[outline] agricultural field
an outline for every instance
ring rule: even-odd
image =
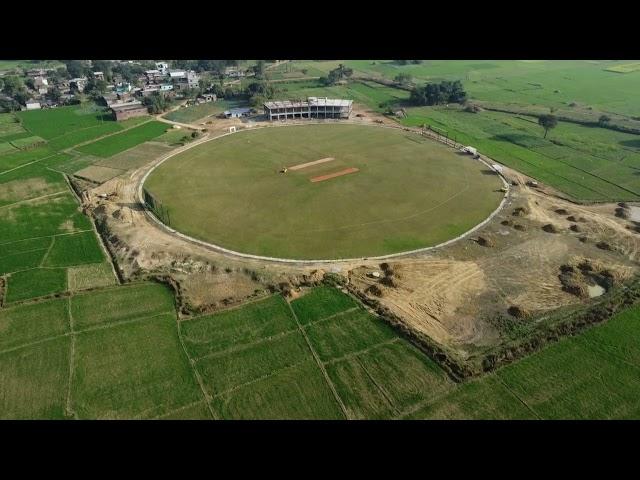
[[[359,418],[390,417],[410,402],[427,398],[452,385],[437,367],[380,321],[369,315],[351,299],[333,288],[320,287],[288,305],[280,296],[274,296],[235,310],[182,322],[181,331],[187,351],[192,359],[210,397],[217,418]],[[402,362],[406,370],[395,380],[388,374],[393,362]],[[352,375],[361,375],[353,383]]]
[[[287,81],[274,83],[279,92],[276,97],[293,99],[313,96],[335,98],[346,98],[351,99],[377,112],[381,112],[394,105],[403,103],[409,96],[409,92],[402,89],[387,86],[365,80],[353,81],[346,85],[324,86],[317,80],[304,80],[302,81]]]
[[[632,308],[577,337],[565,339],[524,360],[486,376],[459,384],[452,381],[437,365],[383,322],[372,316],[350,298],[332,287],[317,287],[289,304],[278,294],[238,308],[177,322],[171,292],[161,285],[144,283],[83,293],[66,298],[8,307],[0,311],[0,359],[3,393],[0,397],[1,418],[231,418],[236,419],[267,418],[378,419],[392,418],[637,418],[640,414],[636,400],[640,386],[636,373],[640,352],[636,341],[640,307]]]
[[[184,123],[195,123],[198,121],[204,121],[208,117],[217,115],[231,108],[242,107],[246,106],[244,102],[237,100],[229,100],[221,99],[215,102],[214,102],[180,108],[164,115],[164,118],[172,121]]]
[[[430,125],[447,132],[450,137],[461,143],[475,146],[479,151],[504,164],[542,181],[578,200],[589,201],[640,200],[640,177],[636,174],[640,168],[640,142],[636,135],[599,128],[562,122],[544,138],[542,129],[534,118],[497,112],[484,111],[477,113],[468,113],[459,108],[431,107],[407,108],[408,115],[401,123],[410,126]]]
[[[161,122],[154,121],[150,121],[127,130],[121,133],[109,136],[92,143],[77,148],[77,150],[83,153],[100,157],[109,157],[129,149],[149,140],[151,140],[163,134],[168,129],[167,125]]]
[[[501,181],[486,165],[454,152],[438,143],[401,130],[352,125],[316,125],[249,131],[205,143],[173,157],[152,172],[145,186],[168,210],[171,227],[189,235],[244,253],[290,258],[345,258],[387,254],[435,245],[465,232],[485,219],[502,201]],[[285,166],[293,166],[326,158],[334,160],[281,174],[277,172]],[[349,170],[357,172],[323,181],[315,181],[327,174]]]
[[[8,303],[62,292],[67,289],[67,272],[63,269],[35,268],[37,269],[25,270],[13,273],[9,276],[6,296],[4,300]]]

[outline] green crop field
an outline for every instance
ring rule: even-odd
[[[372,316],[345,295],[330,287],[319,287],[291,302],[291,309],[279,294],[216,314],[177,321],[171,293],[162,285],[144,283],[123,287],[112,287],[63,298],[7,307],[0,310],[0,385],[0,418],[223,418],[372,419],[407,418],[640,418],[637,398],[640,388],[637,372],[640,348],[635,340],[640,326],[640,306],[633,307],[581,335],[552,344],[540,352],[486,376],[459,384],[452,381],[436,364],[380,320]],[[306,315],[304,325],[298,315]]]
[[[67,289],[67,272],[63,269],[46,269],[37,268],[39,269],[26,270],[14,273],[9,277],[6,298],[6,302],[13,302],[46,295],[63,292]]]
[[[640,166],[640,141],[638,135],[562,122],[543,139],[543,131],[534,118],[487,111],[474,114],[455,108],[420,107],[407,109],[409,115],[402,122],[410,126],[431,125],[447,131],[449,136],[462,143],[475,146],[481,152],[500,162],[553,186],[579,200],[603,201],[640,199],[640,177],[636,174]]]
[[[144,142],[155,138],[162,134],[167,130],[168,126],[161,122],[151,121],[127,130],[121,133],[110,136],[78,148],[77,150],[86,154],[102,157],[109,157],[136,146]]]
[[[41,145],[45,143],[44,139],[38,136],[31,136],[23,138],[10,141],[15,148],[22,149],[29,149],[35,147],[33,146]]]
[[[79,418],[114,419],[153,418],[202,400],[202,394],[188,362],[181,350],[176,330],[175,313],[138,320],[127,324],[114,325],[110,328],[92,330],[77,335],[75,351],[75,367],[72,382],[72,409]]]
[[[100,247],[93,231],[79,233],[70,235],[62,235],[53,238],[53,242],[48,255],[43,263],[44,266],[53,267],[63,267],[88,263],[101,263],[104,259],[104,255]]]
[[[53,109],[25,111],[17,113],[18,118],[21,120],[23,127],[34,134],[49,140],[68,134],[75,131],[89,129],[104,124],[108,124],[119,125],[110,118],[104,109],[99,109],[95,108],[87,109],[86,106],[75,105],[73,106],[60,107]]]
[[[123,287],[106,289],[98,292],[83,293],[73,297],[71,303],[71,311],[75,324],[79,327],[90,326],[96,324],[114,323],[125,322],[134,318],[151,317],[174,311],[174,300],[172,294],[165,286],[152,283],[144,283]],[[100,309],[96,309],[96,305],[100,305]]]
[[[171,226],[184,233],[237,251],[262,255],[295,258],[344,258],[392,253],[434,245],[461,234],[481,222],[498,206],[503,195],[499,190],[502,182],[485,165],[428,139],[401,130],[351,125],[312,125],[247,131],[202,144],[172,158],[153,171],[145,185],[168,209]],[[296,165],[333,156],[333,161],[282,174],[278,172],[282,167]],[[314,183],[311,178],[350,168],[360,169],[356,173]]]

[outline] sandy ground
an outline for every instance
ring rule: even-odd
[[[485,226],[470,237],[438,249],[389,262],[394,272],[392,287],[367,274],[380,270],[379,262],[362,261],[312,265],[281,264],[267,261],[233,257],[174,236],[152,222],[137,203],[137,184],[159,159],[150,164],[91,189],[89,209],[106,216],[111,231],[116,237],[118,262],[125,277],[137,271],[170,273],[179,280],[190,302],[214,309],[224,304],[248,298],[258,290],[267,286],[289,281],[295,285],[303,275],[318,275],[323,271],[341,273],[356,287],[364,292],[376,283],[383,294],[378,299],[401,318],[409,326],[444,344],[455,347],[464,355],[474,347],[495,344],[501,337],[488,319],[494,314],[505,314],[509,306],[518,306],[536,314],[585,300],[564,291],[558,277],[560,266],[581,257],[602,262],[625,278],[639,271],[640,234],[629,228],[633,222],[615,216],[615,204],[589,206],[574,204],[556,197],[553,191],[543,186],[532,188],[525,186],[528,178],[505,167],[504,176],[514,184],[504,209]],[[251,125],[237,119],[227,120],[215,119],[206,125],[207,137],[227,132],[231,124],[241,129]],[[396,124],[391,120],[355,106],[354,121]],[[606,241],[613,250],[607,251],[595,246],[600,241]],[[548,224],[554,225],[558,233],[548,233],[541,228]],[[106,200],[96,197],[98,193],[114,193]],[[512,213],[519,207],[524,208],[525,214],[517,216]],[[481,238],[487,241],[484,246],[477,242]],[[566,218],[572,216],[578,221],[572,222]],[[569,230],[572,225],[580,231]]]

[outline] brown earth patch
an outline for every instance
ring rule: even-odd
[[[328,157],[322,159],[305,163],[287,167],[288,170],[294,171],[303,169],[311,166],[329,162],[333,161],[336,159],[333,157]]]
[[[312,183],[319,182],[346,175],[349,174],[354,173],[359,171],[359,169],[354,167],[350,167],[343,170],[324,175],[313,177],[310,180]]]

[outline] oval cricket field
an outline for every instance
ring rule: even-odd
[[[325,124],[266,128],[243,131],[200,144],[168,159],[151,172],[144,185],[166,213],[158,216],[172,228],[191,237],[240,253],[291,259],[338,259],[380,256],[433,246],[459,236],[482,222],[498,207],[503,197],[501,179],[486,164],[418,134],[397,129],[347,124]]]

